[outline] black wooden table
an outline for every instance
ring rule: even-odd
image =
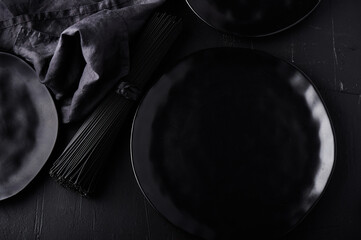
[[[337,141],[337,159],[332,178],[325,193],[319,202],[299,226],[286,236],[285,239],[361,239],[361,163],[361,80],[361,0],[323,0],[317,9],[304,21],[292,28],[276,35],[264,38],[242,39],[218,32],[205,24],[194,15],[183,0],[169,0],[165,8],[184,18],[185,24],[184,30],[168,57],[167,62],[174,63],[182,57],[198,50],[218,46],[243,47],[263,50],[293,63],[304,71],[313,81],[320,91],[330,113],[335,129]],[[0,203],[0,239],[122,239],[185,240],[198,239],[172,226],[147,203],[138,187],[132,172],[129,151],[129,137],[132,118],[130,117],[118,140],[110,158],[105,160],[107,164],[105,175],[99,183],[98,193],[94,198],[86,199],[75,193],[64,189],[48,176],[48,171],[52,163],[64,147],[77,126],[60,126],[60,133],[56,147],[46,166],[28,187],[17,195]],[[238,239],[244,239],[240,231]]]

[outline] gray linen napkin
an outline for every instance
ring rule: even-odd
[[[20,56],[33,65],[41,80],[53,93],[62,113],[62,119],[64,123],[75,121],[83,119],[117,82],[121,78],[129,72],[129,43],[134,40],[135,35],[148,18],[154,9],[166,0],[109,0],[99,1],[89,0],[75,1],[67,0],[29,1],[19,0],[15,1],[5,0],[0,1],[0,49]]]

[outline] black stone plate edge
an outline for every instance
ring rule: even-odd
[[[235,35],[239,37],[254,38],[258,38],[270,36],[284,31],[290,28],[291,28],[301,22],[305,19],[312,13],[314,12],[317,7],[318,7],[322,0],[319,0],[315,7],[304,16],[297,21],[290,25],[286,27],[276,31],[268,33],[256,35],[252,35],[242,34],[235,32],[227,31],[220,29],[217,28],[212,25],[204,20],[193,8],[188,1],[189,0],[185,0],[187,4],[194,14],[201,20],[209,26],[214,29],[220,32],[228,34]]]
[[[283,59],[277,57],[280,60],[293,67],[302,74],[305,78],[311,84],[318,96],[324,108],[329,120],[332,132],[333,137],[334,149],[334,157],[332,167],[326,183],[323,190],[322,191],[319,196],[311,206],[306,212],[304,216],[287,232],[282,236],[280,237],[284,237],[292,231],[303,222],[303,221],[312,211],[321,199],[325,193],[329,185],[332,178],[333,174],[334,173],[337,160],[337,139],[335,130],[333,122],[330,113],[320,92],[314,83],[308,75],[302,70],[297,66]],[[274,57],[275,57],[274,55],[270,54]]]

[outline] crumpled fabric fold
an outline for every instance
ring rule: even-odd
[[[129,46],[132,41],[136,41],[136,35],[153,12],[164,0],[108,0],[96,2],[88,0],[89,4],[73,6],[75,1],[63,0],[61,5],[57,2],[57,12],[52,4],[46,5],[40,0],[41,12],[36,12],[24,14],[25,10],[20,7],[23,0],[19,0],[17,5],[9,1],[0,1],[0,49],[20,56],[32,65],[39,76],[40,81],[46,85],[51,91],[61,112],[61,118],[64,123],[82,120],[88,115],[101,100],[129,70]],[[26,10],[34,9],[33,5]],[[49,8],[53,11],[45,11]],[[83,0],[82,4],[88,1]]]

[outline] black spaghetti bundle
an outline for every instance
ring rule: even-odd
[[[153,73],[181,31],[181,19],[164,13],[156,13],[151,19],[145,28],[139,39],[138,45],[136,45],[135,52],[131,59],[131,69],[129,74],[125,78],[121,79],[117,89],[109,94],[98,106],[91,115],[87,118],[58,159],[54,163],[50,171],[50,175],[58,181],[62,185],[77,191],[86,196],[93,192],[97,179],[104,165],[105,158],[112,148],[112,144],[116,138],[124,122],[139,98],[144,91]]]

